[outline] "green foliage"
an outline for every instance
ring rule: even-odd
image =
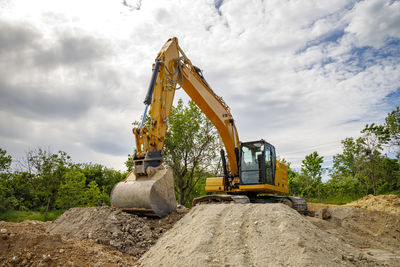
[[[399,160],[397,159],[383,158],[379,163],[377,167],[378,170],[377,173],[380,178],[377,182],[377,194],[386,194],[390,192],[396,193],[396,190],[400,194],[400,167]]]
[[[64,181],[64,175],[69,169],[73,167],[73,164],[69,155],[62,151],[58,151],[58,153],[52,153],[48,150],[37,148],[38,149],[31,150],[27,152],[21,166],[28,175],[26,176],[27,180],[26,182],[31,182],[33,192],[47,211],[52,208],[55,208],[55,202],[58,190]]]
[[[12,162],[12,157],[10,155],[6,155],[7,153],[7,151],[0,148],[0,172],[7,171],[9,169]]]
[[[34,190],[31,184],[27,182],[31,175],[25,172],[20,173],[10,173],[4,174],[0,176],[0,189],[1,187],[0,196],[1,203],[0,206],[0,211],[9,209],[26,210],[31,209],[40,202],[37,196],[35,195]]]
[[[108,188],[112,188],[114,184],[120,181],[121,175],[116,175],[116,171],[107,169],[100,165],[85,164],[83,169],[72,169],[64,175],[65,182],[60,187],[57,197],[56,204],[58,208],[65,209],[81,206],[98,206],[103,204],[109,204],[109,192]],[[102,188],[100,189],[96,181],[102,184]],[[119,180],[114,180],[116,176]],[[113,179],[106,179],[111,177]],[[113,184],[109,183],[110,180]],[[92,180],[88,183],[86,182]]]
[[[193,199],[197,198],[197,197],[206,195],[207,193],[206,189],[205,191],[206,182],[206,178],[214,176],[211,174],[203,174],[198,181],[194,186],[192,190],[191,194],[188,195],[185,205],[186,207],[191,208]],[[179,196],[176,191],[177,198],[177,200]]]
[[[84,174],[80,170],[72,169],[65,174],[64,177],[65,182],[60,186],[57,197],[56,202],[56,207],[63,209],[68,209],[72,207],[83,206],[85,198],[84,197],[84,192],[86,179]]]
[[[169,121],[169,127],[166,136],[164,148],[165,162],[173,171],[175,183],[175,191],[177,192],[179,203],[189,205],[190,200],[195,196],[201,192],[196,189],[199,183],[206,175],[214,170],[213,168],[217,162],[218,140],[218,135],[214,126],[205,116],[193,101],[189,101],[187,106],[183,106],[183,101],[180,99],[177,106],[171,109]]]
[[[12,210],[8,210],[6,211],[0,212],[0,220],[11,222],[21,222],[27,220],[49,221],[55,220],[56,219],[65,212],[63,211],[65,210],[59,210],[49,211],[46,218],[45,219],[45,215],[43,212],[35,211],[24,211]]]
[[[289,167],[288,172],[290,194],[294,195],[305,196],[311,201],[316,200],[318,191],[320,191],[320,197],[323,202],[334,204],[342,204],[353,201],[369,194],[393,194],[400,195],[400,156],[399,152],[400,144],[399,138],[400,128],[400,111],[398,106],[395,110],[389,113],[385,121],[385,125],[367,124],[361,132],[361,137],[356,139],[351,137],[345,138],[342,142],[342,152],[333,157],[333,166],[329,173],[331,177],[327,182],[320,182],[320,178],[316,179],[311,177],[319,177],[319,170],[316,154],[307,155],[303,162],[302,171],[298,173]],[[397,149],[397,158],[391,158],[384,153],[388,144],[393,148]]]
[[[288,174],[288,178],[289,190],[290,194],[299,196],[300,194],[301,196],[301,189],[300,182],[298,178],[298,173],[293,170],[290,165],[290,162],[288,162],[285,160],[281,160],[283,163],[287,165]]]
[[[5,155],[5,151],[1,150],[1,155],[8,160],[1,161],[8,163],[3,165],[8,171],[0,172],[0,212],[7,212],[11,210],[15,212],[33,210],[44,212],[45,216],[47,211],[57,208],[62,209],[79,206],[95,206],[110,203],[109,196],[114,185],[125,177],[127,173],[123,173],[110,169],[98,164],[75,164],[65,152],[61,151],[55,154],[43,149],[39,148],[37,149],[28,151],[21,162],[19,171],[11,172],[8,169],[11,163],[11,157]],[[49,212],[48,216],[52,216]]]
[[[397,157],[400,158],[400,109],[398,106],[395,110],[388,114],[388,115],[385,120],[385,127],[389,133],[390,137],[390,142],[392,146],[396,149],[397,153]]]
[[[130,172],[133,170],[134,164],[133,160],[133,156],[135,153],[134,151],[133,155],[128,154],[128,158],[126,162],[125,163],[126,168],[127,166],[127,171]]]
[[[0,148],[0,219],[18,221],[25,219],[37,219],[42,220],[56,218],[58,213],[50,212],[46,215],[46,211],[79,206],[93,206],[110,203],[109,196],[114,185],[125,177],[126,173],[113,170],[98,164],[75,164],[67,153],[60,151],[53,153],[41,148],[28,151],[20,162],[18,171],[11,171],[12,159],[4,149]],[[342,142],[342,152],[333,157],[333,167],[329,173],[331,177],[326,183],[321,181],[323,157],[316,152],[305,157],[300,173],[291,168],[287,161],[290,194],[307,197],[311,200],[316,200],[319,194],[321,200],[326,203],[341,204],[352,201],[368,194],[400,194],[400,111],[399,107],[389,113],[383,126],[374,124],[366,125],[359,138],[345,138]],[[215,175],[217,167],[218,135],[213,125],[191,100],[186,107],[180,99],[177,106],[172,111],[165,146],[165,163],[173,170],[177,195],[180,203],[190,206],[193,198],[205,194],[205,179]],[[397,152],[397,158],[392,158],[385,154],[388,146]],[[128,172],[132,167],[132,155],[127,162]],[[41,212],[29,212],[33,210]]]
[[[340,174],[346,176],[350,176],[354,178],[357,171],[357,159],[361,152],[361,148],[360,139],[355,140],[352,138],[347,138],[342,140],[343,150],[342,154],[338,154],[333,157],[333,167],[334,175]]]
[[[86,178],[86,184],[90,184],[93,180],[106,194],[110,195],[111,191],[115,184],[122,180],[122,179],[126,177],[126,173],[107,168],[99,164],[80,164],[79,167],[85,176]]]
[[[106,193],[103,187],[103,190],[100,190],[100,189],[95,181],[91,181],[84,192],[84,200],[85,206],[98,206],[103,204],[109,204],[109,194]]]
[[[389,139],[389,135],[387,130],[382,126],[377,126],[372,124],[367,126],[360,132],[364,135],[360,139],[361,149],[361,153],[358,161],[360,166],[359,171],[360,177],[364,176],[368,182],[372,187],[374,196],[377,194],[377,181],[380,177],[379,176],[379,166],[381,162],[384,158],[381,154],[384,144],[388,143]]]
[[[318,155],[319,154],[315,151],[309,155],[308,154],[302,162],[301,174],[302,172],[302,179],[305,183],[306,188],[305,189],[307,193],[307,199],[311,198],[310,197],[310,192],[313,188],[317,187],[318,191],[318,200],[320,203],[320,187],[322,176],[323,170],[322,165],[323,161],[323,157]]]

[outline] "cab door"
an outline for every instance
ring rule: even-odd
[[[265,180],[267,184],[274,185],[275,183],[275,173],[276,163],[275,148],[271,145],[267,143],[265,146],[265,152],[264,150],[265,160]]]

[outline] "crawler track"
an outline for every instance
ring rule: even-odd
[[[193,200],[192,207],[200,203],[230,203],[228,202],[241,203],[282,203],[287,205],[299,212],[299,213],[304,215],[308,212],[306,200],[300,197],[286,196],[275,196],[263,195],[255,197],[249,197],[246,195],[227,195],[218,194],[214,195],[208,195],[197,198]]]

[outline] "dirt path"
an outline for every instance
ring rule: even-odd
[[[142,266],[378,266],[386,263],[357,249],[335,235],[321,229],[293,210],[282,204],[219,204],[217,205],[201,205],[194,208],[157,242],[141,259]]]

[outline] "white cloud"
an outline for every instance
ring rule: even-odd
[[[363,46],[371,46],[378,48],[385,44],[385,41],[390,38],[400,38],[400,1],[394,1],[370,0],[368,1],[362,1],[356,4],[349,16],[352,16],[351,21],[346,29],[346,31],[356,36],[358,45]]]
[[[134,149],[130,122],[139,119],[143,111],[143,101],[150,77],[153,60],[165,41],[172,36],[177,36],[183,49],[194,64],[202,68],[207,79],[214,89],[229,105],[236,120],[242,141],[263,138],[275,145],[278,153],[298,167],[305,155],[317,150],[328,159],[340,150],[340,141],[346,137],[357,135],[366,122],[380,122],[393,107],[385,102],[385,97],[400,87],[398,48],[388,45],[387,39],[399,37],[399,1],[369,1],[360,2],[343,0],[331,1],[223,1],[217,10],[214,1],[127,1],[127,6],[117,1],[39,1],[15,0],[4,6],[1,20],[0,45],[0,87],[2,98],[0,110],[1,127],[0,136],[1,145],[18,158],[29,146],[46,145],[67,151],[77,161],[90,161],[121,169],[128,153]],[[5,29],[13,34],[4,35]]]

